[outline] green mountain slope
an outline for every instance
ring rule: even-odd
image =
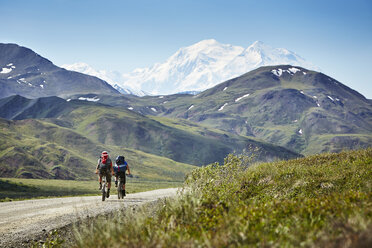
[[[150,115],[163,116],[171,118],[183,118],[198,123],[240,135],[255,137],[264,141],[285,147],[294,151],[305,154],[311,154],[330,151],[340,151],[344,149],[352,149],[371,146],[372,142],[372,106],[370,100],[332,78],[321,73],[287,65],[260,68],[238,77],[220,84],[195,96],[187,95],[178,95],[137,98],[139,97],[122,96],[109,99],[102,97],[102,103],[130,108],[137,112]]]
[[[31,120],[11,121],[0,119],[0,137],[2,141],[0,145],[0,177],[44,178],[71,179],[91,179],[96,178],[94,173],[96,164],[101,151],[106,150],[113,156],[120,154],[125,154],[134,174],[139,177],[155,180],[182,181],[186,173],[191,170],[194,166],[173,161],[173,160],[142,152],[117,146],[105,145],[91,140],[70,129],[64,128],[54,124],[39,120]]]
[[[122,110],[100,106],[90,107],[79,108],[60,119],[65,119],[73,120],[73,127],[81,133],[105,144],[114,145],[121,145],[170,158],[174,160],[197,165],[203,165],[217,161],[222,161],[227,154],[235,151],[239,153],[246,149],[247,153],[250,146],[261,149],[260,160],[272,160],[276,158],[290,158],[298,155],[283,148],[271,146],[258,141],[219,131],[204,129],[194,124],[190,123],[186,125],[173,125],[171,120],[147,117],[137,114],[131,111]],[[198,130],[197,132],[189,130],[190,126]]]
[[[250,152],[254,149],[259,149],[258,159],[267,161],[297,157],[297,154],[286,149],[268,144],[257,140],[203,127],[184,121],[182,125],[175,125],[171,120],[146,116],[124,109],[96,103],[76,100],[67,101],[54,97],[43,98],[31,100],[22,111],[14,102],[19,102],[19,97],[10,97],[0,100],[0,117],[15,116],[15,118],[40,118],[49,117],[44,120],[72,130],[98,143],[123,147],[139,150],[156,155],[166,157],[179,162],[197,165],[204,165],[217,161],[222,162],[226,155],[233,152]],[[12,114],[12,107],[17,115]]]

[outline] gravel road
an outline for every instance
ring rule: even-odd
[[[132,194],[128,194],[124,199],[119,200],[115,194],[111,196],[102,203],[101,196],[76,197],[60,198],[55,198],[32,200],[9,202],[0,203],[0,247],[17,247],[20,242],[24,242],[40,235],[54,229],[61,228],[70,224],[89,217],[93,217],[102,214],[108,213],[125,207],[137,205],[158,200],[159,198],[176,196],[178,188],[170,188]],[[112,193],[117,193],[114,189]]]

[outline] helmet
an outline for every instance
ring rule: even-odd
[[[118,165],[125,164],[125,157],[120,155],[118,157],[117,155],[116,161],[117,166]]]
[[[108,155],[108,152],[107,151],[103,151],[101,154],[101,157],[104,157],[102,158],[106,157],[107,159]]]

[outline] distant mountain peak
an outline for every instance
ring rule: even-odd
[[[263,66],[289,64],[315,70],[319,70],[319,68],[310,63],[295,53],[283,48],[274,48],[261,41],[256,41],[246,48],[229,44],[223,44],[214,39],[206,39],[186,47],[182,47],[172,55],[164,63],[156,63],[152,67],[144,68],[138,68],[129,73],[122,74],[117,72],[113,75],[105,71],[99,71],[94,74],[90,72],[87,74],[97,76],[113,85],[117,85],[124,89],[129,89],[136,92],[147,92],[153,95],[161,95],[192,91],[203,91],[229,79],[239,76],[259,67]],[[78,68],[65,67],[85,73],[84,67]]]
[[[200,41],[193,45],[211,45],[220,44],[217,40],[213,39],[208,39]]]
[[[248,46],[251,47],[260,47],[265,46],[264,42],[258,40],[254,42],[253,41],[252,45]]]
[[[125,86],[138,87],[143,90],[155,94],[169,94],[187,91],[202,91],[224,81],[241,75],[247,72],[262,66],[285,64],[289,64],[317,70],[319,69],[296,54],[284,48],[274,48],[261,41],[256,41],[245,49],[245,48],[228,44],[222,44],[212,38],[207,40],[203,40],[190,46],[181,48],[165,62],[156,64],[152,67],[141,70],[142,73],[132,73],[126,74],[124,80],[120,85]]]

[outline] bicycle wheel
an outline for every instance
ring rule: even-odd
[[[122,183],[121,179],[118,187],[118,195],[119,199],[123,199],[123,193],[122,189],[123,185],[123,181]]]
[[[121,194],[120,191],[121,193],[120,188],[120,184],[121,184],[119,179],[119,184],[117,188],[117,191],[118,199],[121,199]]]
[[[102,201],[105,201],[106,195],[106,177],[105,176],[101,179],[103,180],[102,191]]]

